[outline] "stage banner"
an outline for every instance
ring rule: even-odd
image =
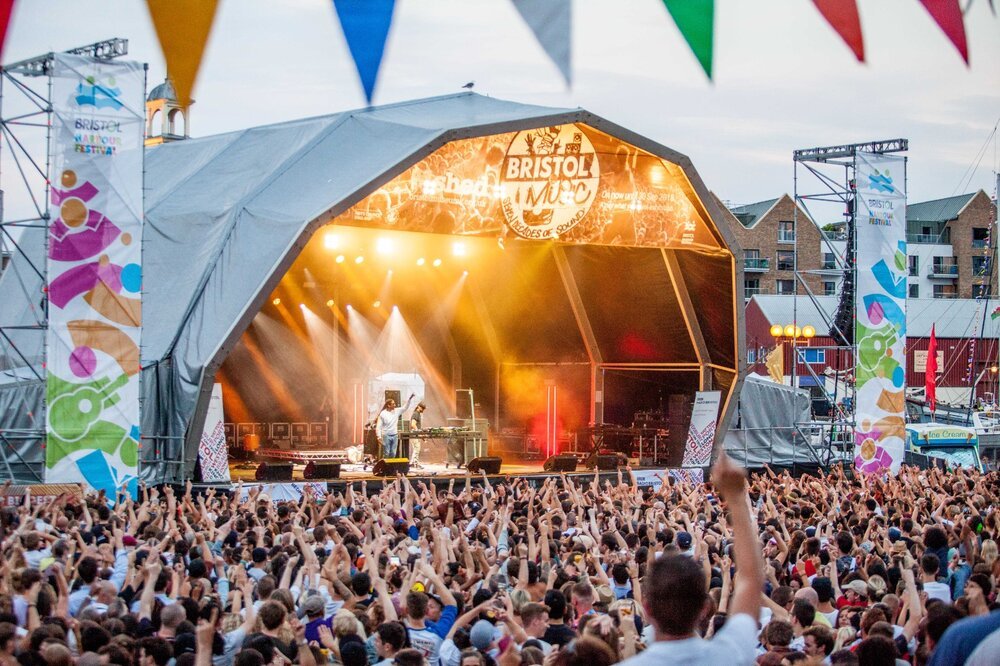
[[[715,437],[721,396],[721,391],[698,391],[696,394],[682,463],[682,467],[686,468],[697,467],[702,468],[711,465],[711,456]]]
[[[888,469],[896,474],[902,461],[905,443],[905,356],[907,274],[906,235],[905,158],[859,152],[856,157],[857,194],[855,204],[857,291],[855,337],[856,345],[855,390],[856,394],[855,467],[862,472],[873,473]]]
[[[307,486],[311,488],[314,497],[323,499],[328,491],[328,486],[326,482],[286,482],[284,483],[259,484],[260,492],[273,502],[290,501],[300,501],[305,492]],[[245,501],[249,496],[250,489],[253,485],[243,486],[240,497],[240,501]]]
[[[201,478],[203,482],[227,482],[231,481],[228,460],[228,449],[225,438],[222,387],[221,383],[215,383],[207,410],[205,424],[199,445],[199,457],[201,469]]]
[[[90,489],[104,490],[110,500],[123,485],[135,496],[138,456],[140,412],[141,243],[143,194],[144,67],[140,63],[56,53],[54,57],[51,82],[53,114],[50,182],[52,219],[49,226],[47,277],[49,326],[47,336],[47,415],[46,482],[85,483]]]
[[[671,476],[677,483],[684,482],[690,485],[697,485],[705,482],[705,470],[701,468],[682,469],[678,468],[667,468],[659,470],[636,470],[632,472],[638,488],[652,488],[655,493],[660,491],[666,478]]]

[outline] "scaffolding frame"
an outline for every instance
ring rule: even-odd
[[[852,323],[856,306],[857,271],[856,262],[857,234],[854,222],[857,218],[856,173],[858,152],[881,154],[907,152],[908,139],[893,139],[793,150],[793,186],[794,192],[793,231],[795,238],[793,309],[793,326],[798,327],[798,301],[801,287],[805,295],[830,329],[836,345],[823,349],[834,349],[841,361],[841,354],[846,352],[846,362],[852,370],[856,363],[857,345],[853,330],[845,331],[842,319],[838,325],[837,313],[827,312],[806,280],[806,276],[819,275],[825,276],[840,275],[838,312],[848,298]],[[803,364],[832,408],[830,421],[823,424],[830,432],[822,432],[822,440],[827,448],[827,462],[837,459],[833,448],[843,448],[843,441],[853,441],[856,422],[855,400],[851,401],[849,408],[837,402],[836,388],[832,395],[825,384],[803,357]],[[800,210],[805,214],[806,223],[813,224],[819,232],[824,250],[833,255],[835,264],[833,268],[809,269],[800,270],[798,263],[799,222]],[[843,211],[845,232],[831,236],[810,208],[811,203],[820,205],[841,204]],[[792,355],[792,385],[797,388],[800,353],[797,349]],[[837,241],[845,241],[845,251],[841,254],[833,244]],[[800,167],[808,178],[800,191]],[[800,426],[815,429],[818,422],[811,421]]]
[[[14,165],[16,178],[12,180],[0,161],[0,255],[4,256],[0,268],[0,276],[12,271],[34,313],[33,323],[7,325],[0,310],[0,356],[12,355],[21,361],[36,381],[44,383],[47,357],[48,308],[47,281],[48,228],[51,220],[50,203],[50,181],[52,137],[52,74],[55,52],[49,52],[42,55],[0,66],[0,156],[6,151]],[[34,481],[43,482],[44,463],[28,463],[19,453],[17,443],[27,441],[46,442],[46,404],[43,390],[41,412],[31,414],[32,428],[12,428],[0,423],[0,472],[13,481],[16,475],[10,464],[11,453]],[[112,38],[64,51],[71,54],[109,60],[128,54],[128,39]],[[23,217],[9,219],[4,201],[11,180],[29,202],[29,212]],[[11,337],[13,331],[27,332],[27,336],[38,341],[42,356],[40,364],[32,363]],[[44,234],[45,252],[40,262],[34,260],[19,240],[24,231]],[[33,295],[18,271],[22,264],[42,283],[42,292]],[[12,368],[0,367],[0,373],[11,373]],[[16,108],[9,112],[12,100]]]

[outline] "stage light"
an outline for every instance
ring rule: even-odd
[[[419,266],[424,266],[426,262],[425,258],[421,257],[417,259],[416,264]]]
[[[433,261],[433,265],[434,267],[438,267],[441,266],[442,262],[443,261],[439,258],[438,258]]]
[[[467,250],[465,243],[461,241],[455,241],[452,245],[452,252],[453,256],[459,257],[466,256]]]
[[[337,249],[340,245],[340,238],[338,234],[332,232],[328,232],[324,237],[324,247],[327,249]]]
[[[381,307],[381,302],[380,300],[376,300],[373,304],[374,309],[375,308],[377,308]]]
[[[467,271],[463,271],[463,277],[467,277],[469,274],[470,273],[466,270]]]
[[[327,307],[333,307],[334,303],[335,302],[331,299],[328,299],[326,303]]]
[[[365,258],[361,255],[360,255],[356,257],[355,262],[356,264],[360,264],[363,263],[364,259]]]
[[[300,309],[304,312],[306,309],[306,307],[304,303],[300,303],[299,306]]]
[[[376,242],[376,250],[379,254],[386,255],[391,253],[395,247],[392,239],[387,237],[379,237]]]
[[[279,298],[274,298],[272,301],[273,305],[277,306],[281,304],[281,299]]]
[[[394,312],[398,312],[399,311],[398,306],[394,305],[392,308],[393,313]]]
[[[352,306],[349,304],[347,304],[346,307],[347,310],[353,310]]]
[[[341,254],[336,257],[335,261],[339,264],[339,263],[343,263],[345,260],[345,256]]]

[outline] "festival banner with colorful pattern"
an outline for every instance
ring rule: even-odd
[[[859,152],[856,157],[856,216],[857,278],[855,339],[857,344],[855,375],[856,381],[856,426],[855,465],[860,471],[873,473],[888,469],[896,474],[902,461],[905,443],[905,356],[907,276],[906,234],[905,158]]]
[[[48,265],[49,326],[47,336],[47,423],[46,482],[83,482],[113,499],[124,484],[135,493],[138,459],[140,411],[141,243],[143,198],[142,183],[145,72],[142,63],[102,60],[66,54],[55,54],[52,75],[53,135],[50,176],[52,221],[49,226]]]

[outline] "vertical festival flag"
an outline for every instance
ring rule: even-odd
[[[191,103],[191,96],[209,34],[216,14],[218,0],[147,0],[147,4],[166,63],[168,75],[173,84],[180,106],[185,107]]]
[[[714,27],[714,0],[663,0],[669,13],[710,80],[712,79],[712,70]]]
[[[698,391],[696,394],[682,463],[682,467],[708,467],[711,463],[711,456],[715,439],[721,395],[721,391]]]
[[[343,32],[360,77],[367,101],[370,106],[393,15],[395,0],[332,0],[342,28]]]
[[[864,46],[859,14],[856,0],[813,0],[814,4],[827,21],[848,45],[855,55],[858,61],[864,62]]]
[[[969,61],[966,36],[962,11],[958,0],[920,0],[927,11],[957,49],[967,65]]]
[[[134,493],[138,466],[141,303],[141,242],[143,199],[142,182],[145,72],[141,63],[103,60],[67,54],[55,54],[52,75],[53,138],[50,165],[52,219],[49,225],[47,287],[49,299],[49,327],[47,333],[47,421],[46,482],[84,483],[114,499],[116,491],[125,485]]]
[[[905,355],[907,277],[905,197],[905,158],[860,152],[856,155],[856,261],[857,279],[855,340],[857,344],[855,375],[856,379],[855,464],[859,471],[873,473],[888,469],[896,474],[902,461],[905,441]]]
[[[936,337],[935,326],[932,322],[932,326],[930,337],[925,368],[925,401],[931,412],[932,421],[936,410],[936,382],[938,369],[937,360],[937,351],[938,347]]]
[[[550,58],[560,70],[567,85],[571,84],[572,22],[572,0],[549,0],[545,3],[534,0],[512,0],[514,6],[531,29],[538,41]]]

